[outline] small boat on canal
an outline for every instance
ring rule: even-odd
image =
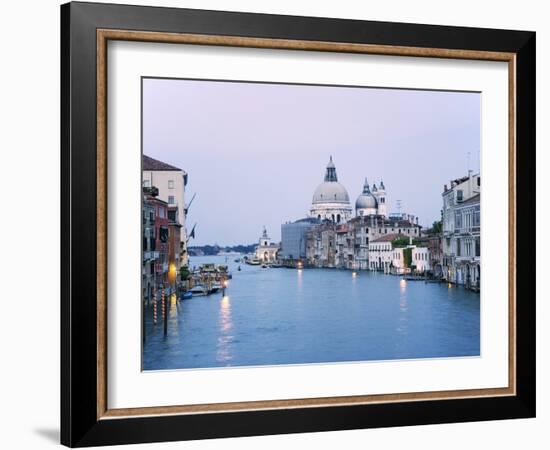
[[[206,287],[202,285],[198,284],[199,285],[195,285],[190,291],[193,297],[194,296],[204,296],[208,295],[208,291]]]
[[[253,259],[248,259],[247,258],[246,263],[250,265],[254,265],[256,266],[261,264],[260,260],[255,258]]]
[[[222,287],[223,286],[219,283],[216,282],[212,284],[211,288],[210,293],[215,293],[219,291]]]
[[[190,291],[186,291],[181,295],[180,299],[183,300],[191,299],[193,297],[193,293]]]

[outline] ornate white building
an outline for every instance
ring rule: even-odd
[[[352,211],[347,190],[340,182],[339,184],[335,166],[331,156],[328,164],[327,164],[324,182],[319,185],[314,192],[312,204],[310,210],[310,216],[323,221],[328,220],[334,223],[345,223],[352,218]],[[363,190],[357,199],[355,205],[355,217],[375,215],[382,216],[387,219],[386,190],[382,180],[378,187],[373,183],[371,192],[367,179],[365,179]]]
[[[279,245],[271,242],[271,239],[268,235],[265,227],[264,226],[262,235],[259,240],[258,245],[256,249],[255,255],[257,259],[263,262],[274,262],[277,258],[277,254],[279,250]]]
[[[322,220],[329,220],[335,223],[345,223],[352,217],[352,209],[350,204],[348,192],[343,185],[338,182],[335,166],[331,157],[327,165],[324,180],[316,189],[313,196],[312,204],[310,210],[310,216]]]

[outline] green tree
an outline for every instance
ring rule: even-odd
[[[188,266],[182,266],[180,269],[180,278],[182,281],[186,281],[189,277],[190,276],[190,272]]]
[[[434,221],[432,225],[432,227],[431,232],[434,234],[440,234],[442,231],[442,221]]]
[[[408,268],[411,267],[412,259],[412,248],[404,248],[403,251],[404,263],[404,267]]]
[[[409,245],[409,238],[405,237],[402,237],[395,239],[392,241],[392,245],[394,248],[405,247],[408,245]]]

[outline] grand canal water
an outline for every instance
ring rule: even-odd
[[[242,264],[239,272],[233,257],[191,257],[190,266],[196,266],[208,262],[228,264],[233,276],[223,298],[221,293],[171,303],[169,307],[168,335],[164,337],[162,321],[154,325],[152,307],[145,311],[145,342],[143,352],[143,370],[149,370],[287,364],[468,356],[480,355],[480,295],[458,287],[420,281],[403,281],[399,277],[369,272],[358,272],[354,277],[350,271],[327,269],[310,269],[300,270],[277,268],[266,269]]]

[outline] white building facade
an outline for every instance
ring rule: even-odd
[[[255,257],[262,262],[267,263],[271,263],[277,261],[278,252],[280,248],[278,244],[271,243],[271,238],[268,236],[266,228],[264,226],[263,232],[259,240],[258,245],[255,252]]]
[[[443,260],[442,264],[443,276],[449,282],[459,284],[478,291],[480,287],[480,214],[481,180],[480,176],[470,173],[465,177],[451,181],[450,188],[444,185],[442,226],[443,240]]]
[[[375,271],[382,271],[389,274],[393,258],[392,237],[390,236],[384,236],[384,237],[374,240],[369,243],[369,253],[368,257],[369,263],[369,269]]]
[[[430,261],[430,255],[428,247],[413,247],[412,250],[412,258],[411,265],[415,267],[415,271],[419,273],[427,272],[431,270]]]

